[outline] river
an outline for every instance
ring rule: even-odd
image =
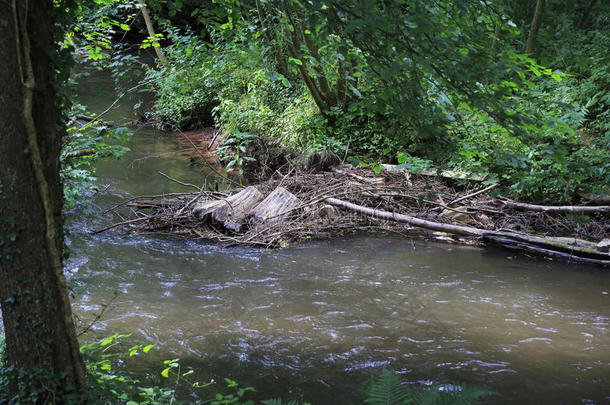
[[[175,138],[158,130],[140,129],[129,143],[131,151],[119,161],[109,160],[97,164],[100,192],[68,215],[69,247],[71,254],[66,266],[75,289],[74,308],[79,317],[90,320],[118,291],[118,296],[88,337],[102,337],[118,332],[158,345],[141,364],[140,373],[159,373],[159,360],[179,358],[203,379],[229,377],[258,388],[260,397],[308,400],[314,404],[358,403],[361,383],[387,366],[413,382],[445,382],[474,384],[496,392],[489,402],[517,404],[610,404],[610,277],[599,270],[521,256],[504,250],[481,249],[387,235],[352,236],[330,240],[309,242],[283,250],[228,248],[204,241],[165,236],[137,235],[115,230],[93,236],[88,231],[108,225],[118,218],[102,212],[122,199],[135,195],[189,191],[157,174],[158,170],[195,185],[201,183],[202,169],[190,167]],[[114,98],[107,77],[96,75],[80,86],[80,100],[96,111],[102,111]],[[117,121],[131,114],[128,99],[106,117]]]

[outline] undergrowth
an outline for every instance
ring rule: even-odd
[[[147,79],[155,82],[157,97],[154,107],[154,116],[159,126],[186,128],[217,126],[222,128],[227,139],[234,133],[248,133],[296,148],[303,154],[321,150],[330,150],[355,162],[373,163],[377,162],[398,163],[398,155],[425,161],[428,166],[461,170],[485,175],[490,181],[502,181],[514,196],[523,200],[552,204],[588,201],[609,193],[610,175],[610,72],[607,51],[608,34],[600,29],[587,29],[572,33],[573,17],[558,12],[550,24],[557,24],[555,34],[543,34],[539,62],[511,50],[506,51],[497,67],[511,70],[521,79],[513,80],[508,75],[496,86],[508,89],[503,112],[521,120],[518,128],[498,121],[475,105],[462,101],[447,90],[433,85],[423,89],[431,103],[429,107],[445,118],[437,121],[421,115],[407,119],[397,107],[384,101],[383,94],[393,91],[382,78],[377,77],[360,54],[352,53],[350,57],[358,60],[358,68],[353,77],[352,96],[345,106],[320,111],[298,74],[299,61],[288,58],[288,67],[278,66],[274,48],[254,35],[255,25],[234,25],[230,35],[213,28],[207,38],[200,38],[189,30],[167,27],[166,33],[172,44],[166,48],[169,62],[150,72]],[[322,62],[332,65],[340,53],[337,39],[331,36],[323,47]],[[607,25],[609,16],[600,15],[595,22],[595,27]],[[523,35],[514,29],[513,39]],[[462,51],[466,55],[473,51],[466,47]]]

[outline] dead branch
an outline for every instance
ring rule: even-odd
[[[519,209],[540,212],[559,212],[582,213],[593,213],[610,212],[610,206],[549,206],[529,204],[516,202],[505,197],[501,197],[502,203],[509,207]]]
[[[346,201],[334,198],[328,198],[324,200],[328,204],[347,209],[377,218],[393,221],[407,223],[413,226],[420,227],[432,230],[467,236],[480,236],[487,231],[471,227],[446,224],[424,220],[407,215],[369,208]]]

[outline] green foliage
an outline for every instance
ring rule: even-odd
[[[164,367],[160,374],[163,379],[170,383],[170,387],[165,387],[164,384],[147,384],[139,379],[130,376],[126,366],[129,359],[139,355],[148,353],[155,346],[140,344],[125,346],[125,339],[131,335],[117,334],[83,345],[80,350],[86,362],[87,375],[90,381],[89,394],[91,403],[106,403],[110,404],[119,403],[130,405],[165,405],[172,404],[176,405],[189,403],[177,398],[177,388],[187,386],[191,389],[198,389],[207,387],[214,382],[204,384],[190,381],[186,378],[194,372],[191,370],[184,372],[181,367],[178,359],[163,361]]]
[[[169,62],[156,71],[149,73],[148,80],[154,81],[157,88],[157,98],[154,107],[159,126],[189,128],[214,125],[222,127],[228,140],[233,139],[235,133],[246,133],[283,141],[287,144],[303,146],[318,142],[326,131],[320,112],[303,88],[295,86],[284,76],[272,70],[271,65],[261,57],[261,50],[255,45],[247,43],[243,37],[224,44],[221,34],[214,34],[213,44],[207,44],[191,34],[180,34],[174,30],[170,30],[170,37],[174,44],[165,49]]]
[[[435,167],[454,168],[487,175],[490,180],[505,182],[517,198],[557,203],[577,201],[583,195],[608,194],[610,150],[607,137],[610,127],[608,36],[609,6],[598,4],[588,12],[584,3],[569,8],[560,2],[549,5],[539,40],[540,52],[536,59],[522,55],[523,41],[531,16],[531,1],[509,0],[486,3],[445,0],[430,3],[402,0],[393,2],[317,0],[261,1],[218,0],[208,9],[173,1],[156,9],[176,22],[184,9],[199,26],[207,26],[201,37],[185,29],[166,28],[172,44],[167,50],[170,62],[148,76],[157,83],[156,115],[162,125],[180,127],[221,126],[230,141],[235,131],[263,136],[305,151],[328,149],[356,160],[396,162],[417,171]],[[408,161],[401,161],[397,156],[408,156]]]
[[[402,380],[399,375],[388,370],[383,370],[379,378],[372,383],[368,390],[368,395],[364,402],[365,404],[378,405],[399,405],[408,404],[410,401],[410,389],[404,385]]]
[[[105,157],[119,158],[130,149],[122,145],[133,132],[126,128],[110,126],[100,121],[92,119],[86,123],[81,119],[73,118],[63,139],[62,152],[60,157],[61,167],[60,173],[64,187],[65,204],[68,209],[74,206],[84,190],[94,189],[96,180],[94,164],[97,159]],[[75,117],[85,111],[83,106],[75,104],[71,115]]]
[[[244,396],[249,392],[255,391],[254,388],[250,387],[241,388],[236,381],[226,378],[224,379],[226,386],[231,392],[226,394],[218,393],[214,396],[214,399],[209,403],[212,405],[255,405],[254,401],[250,400],[244,401]]]
[[[367,397],[363,403],[370,405],[466,405],[479,403],[480,398],[489,394],[489,392],[478,388],[467,386],[441,385],[434,385],[422,387],[414,387],[403,383],[399,375],[387,370],[383,370],[381,374],[369,387]]]
[[[236,170],[239,174],[243,174],[243,166],[246,161],[255,161],[255,158],[249,156],[245,156],[249,146],[257,139],[256,135],[241,132],[236,130],[232,130],[229,137],[224,141],[222,146],[217,149],[217,153],[222,161],[226,162],[226,169]]]
[[[130,24],[137,14],[138,8],[134,0],[95,0],[91,1],[80,1],[76,3],[75,18],[70,29],[66,34],[64,41],[64,46],[75,46],[80,52],[76,54],[91,62],[102,62],[110,57],[114,48],[113,37],[118,34],[127,32],[131,29]]]

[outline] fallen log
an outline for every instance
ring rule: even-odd
[[[221,200],[205,200],[196,203],[192,211],[193,215],[203,219],[209,217],[222,224],[226,228],[233,231],[237,231],[241,228],[241,224],[253,208],[263,200],[264,196],[255,186],[249,186],[239,192]]]
[[[522,234],[511,232],[493,231],[489,231],[482,235],[484,240],[491,237],[502,238],[509,238],[515,241],[537,246],[542,248],[583,258],[588,258],[605,261],[610,260],[610,254],[599,249],[599,244],[580,239],[564,237],[545,237],[528,234]]]
[[[278,220],[290,211],[291,211],[301,206],[302,202],[295,196],[282,187],[278,187],[272,192],[250,212],[250,215],[254,221],[260,223],[274,221]]]
[[[407,215],[369,208],[346,201],[334,198],[326,198],[324,201],[328,204],[358,212],[377,218],[393,221],[407,223],[411,225],[437,231],[444,232],[466,236],[479,236],[488,231],[472,227],[446,224],[421,219]]]
[[[554,252],[556,256],[567,257],[587,263],[593,263],[605,266],[610,263],[610,254],[597,249],[598,244],[575,238],[552,238],[508,232],[492,232],[482,229],[472,227],[447,224],[417,218],[408,215],[373,209],[335,198],[325,198],[325,202],[331,205],[347,209],[377,218],[393,221],[407,223],[414,226],[432,230],[466,236],[471,236],[495,242],[502,242],[514,246],[523,246],[526,251],[543,253],[548,252]]]
[[[502,196],[501,200],[504,205],[513,208],[526,210],[540,212],[560,212],[583,213],[593,213],[610,212],[610,206],[550,206],[522,203],[516,202]]]
[[[491,234],[489,235],[483,235],[483,239],[488,243],[498,245],[504,248],[519,251],[523,251],[551,257],[556,257],[569,262],[576,262],[596,265],[606,267],[610,267],[610,260],[597,259],[593,258],[579,256],[564,252],[540,247],[526,242],[515,240],[511,238]]]

